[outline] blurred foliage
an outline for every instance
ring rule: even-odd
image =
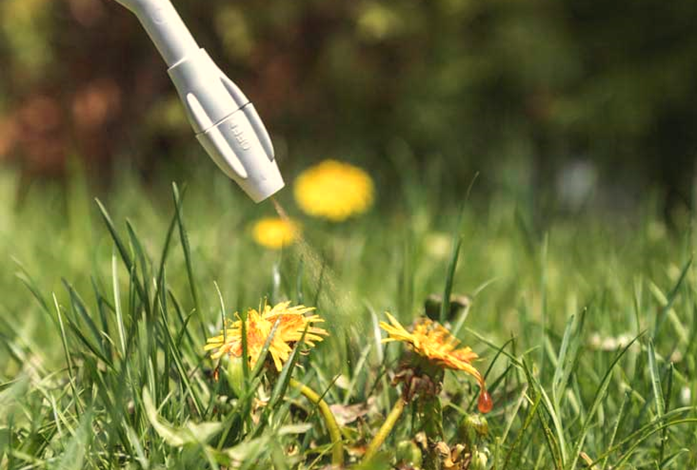
[[[624,186],[630,195],[655,182],[687,199],[696,141],[694,129],[697,122],[697,3],[690,0],[619,0],[610,3],[597,0],[431,0],[361,1],[213,0],[176,0],[176,5],[198,40],[253,100],[270,129],[281,161],[344,157],[372,165],[390,177],[399,165],[389,158],[395,145],[407,146],[423,166],[432,162],[452,168],[444,185],[461,185],[477,168],[497,183],[543,187],[569,162],[591,161],[606,184]],[[111,0],[3,0],[0,4],[0,157],[19,162],[29,174],[59,174],[69,154],[83,155],[94,168],[107,168],[128,155],[145,174],[158,162],[200,154],[158,55],[133,16]]]

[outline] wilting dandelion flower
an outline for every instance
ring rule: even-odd
[[[326,219],[336,222],[341,222],[352,216],[366,212],[373,203],[374,193],[373,181],[365,171],[352,165],[334,160],[326,160],[303,172],[296,180],[294,190],[295,199],[300,208],[309,215]]]
[[[315,308],[301,305],[291,307],[288,301],[277,304],[273,307],[266,305],[260,311],[249,309],[245,322],[249,363],[253,366],[259,358],[265,343],[277,320],[279,323],[269,347],[269,353],[277,370],[280,371],[290,355],[294,344],[300,340],[306,330],[304,342],[308,347],[314,347],[316,342],[322,341],[328,334],[325,330],[313,325],[325,321],[317,314],[306,315]],[[226,355],[238,358],[242,356],[242,320],[236,312],[236,320],[228,322],[224,330],[218,336],[209,338],[204,348],[207,351],[214,351],[211,357],[216,359]]]
[[[299,228],[297,224],[289,220],[278,218],[269,217],[263,218],[257,221],[252,228],[252,236],[256,243],[267,248],[274,249],[279,249],[292,243],[296,240],[299,234]]]
[[[484,378],[471,363],[479,357],[470,347],[460,347],[459,341],[443,326],[427,318],[420,319],[414,327],[412,333],[407,330],[391,315],[387,313],[389,322],[380,322],[380,327],[390,335],[382,342],[403,342],[409,345],[410,349],[433,365],[441,369],[447,369],[464,371],[474,377],[482,388],[479,400],[479,410],[484,413],[491,411],[493,405],[490,396],[486,390]]]
[[[382,340],[388,342],[398,341],[407,343],[416,353],[442,368],[464,371],[471,375],[483,386],[484,381],[479,371],[470,364],[479,357],[468,347],[459,348],[459,341],[451,335],[449,331],[438,323],[426,318],[419,320],[410,334],[393,316],[387,313],[390,323],[380,322],[381,328],[387,332],[389,337]]]
[[[420,319],[409,332],[390,314],[386,312],[389,322],[380,322],[380,327],[389,334],[382,342],[402,342],[407,344],[416,357],[410,355],[397,372],[393,380],[393,384],[401,382],[403,386],[401,396],[396,402],[384,422],[367,447],[364,457],[365,462],[371,461],[395,425],[405,408],[415,397],[418,401],[417,425],[423,429],[426,440],[427,459],[431,462],[441,461],[444,465],[438,465],[452,470],[469,468],[471,454],[464,455],[465,445],[459,445],[452,449],[443,441],[443,420],[439,395],[445,369],[464,371],[476,378],[481,388],[478,406],[481,413],[489,413],[493,407],[491,397],[486,390],[484,378],[471,363],[479,357],[468,347],[460,347],[460,343],[446,328],[427,318]]]

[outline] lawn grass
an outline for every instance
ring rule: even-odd
[[[486,377],[495,405],[483,426],[476,409],[478,386],[466,375],[447,372],[441,397],[443,442],[476,455],[456,468],[536,469],[616,468],[685,469],[697,466],[696,361],[697,273],[692,263],[694,236],[689,215],[679,219],[676,230],[668,231],[648,200],[640,212],[609,217],[591,211],[553,218],[541,227],[529,207],[510,195],[499,193],[467,203],[437,194],[431,184],[402,184],[368,215],[336,226],[302,217],[294,208],[289,190],[279,200],[302,224],[308,248],[271,252],[252,243],[248,227],[258,216],[272,214],[271,204],[253,205],[223,176],[193,178],[184,186],[148,188],[123,175],[106,198],[95,204],[84,180],[77,176],[67,191],[50,187],[31,189],[18,208],[14,202],[14,180],[7,174],[0,179],[0,383],[0,468],[21,468],[323,468],[331,463],[333,447],[322,413],[292,385],[291,377],[315,390],[339,418],[346,465],[360,465],[361,455],[400,396],[389,384],[402,352],[401,345],[381,344],[378,324],[388,310],[406,325],[423,313],[427,296],[447,292],[471,298],[466,309],[436,308],[436,314],[483,358],[476,364]],[[258,305],[264,298],[271,304],[287,299],[317,307],[331,336],[305,356],[298,349],[277,378],[258,367],[245,371],[241,392],[212,377],[217,364],[202,351],[207,337],[219,331],[224,318]],[[409,404],[377,457],[359,468],[409,468],[403,458],[418,453],[419,409]],[[446,468],[446,459],[425,465]],[[259,409],[257,398],[269,400]]]

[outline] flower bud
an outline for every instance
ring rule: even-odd
[[[470,470],[486,470],[488,462],[488,451],[475,450],[472,459],[471,463]]]
[[[476,414],[469,415],[466,415],[462,420],[459,427],[460,434],[464,437],[486,437],[489,433],[489,428],[487,419],[484,416]]]
[[[398,443],[396,450],[396,458],[398,463],[406,464],[415,468],[420,468],[422,464],[422,452],[418,445],[412,441],[402,441]]]

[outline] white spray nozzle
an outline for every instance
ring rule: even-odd
[[[169,0],[115,0],[133,12],[137,16],[169,67],[168,72],[184,105],[186,113],[200,143],[218,166],[232,179],[257,203],[283,189],[284,182],[275,160],[273,147],[268,133],[253,105],[240,90],[216,65],[204,49],[200,48]]]

